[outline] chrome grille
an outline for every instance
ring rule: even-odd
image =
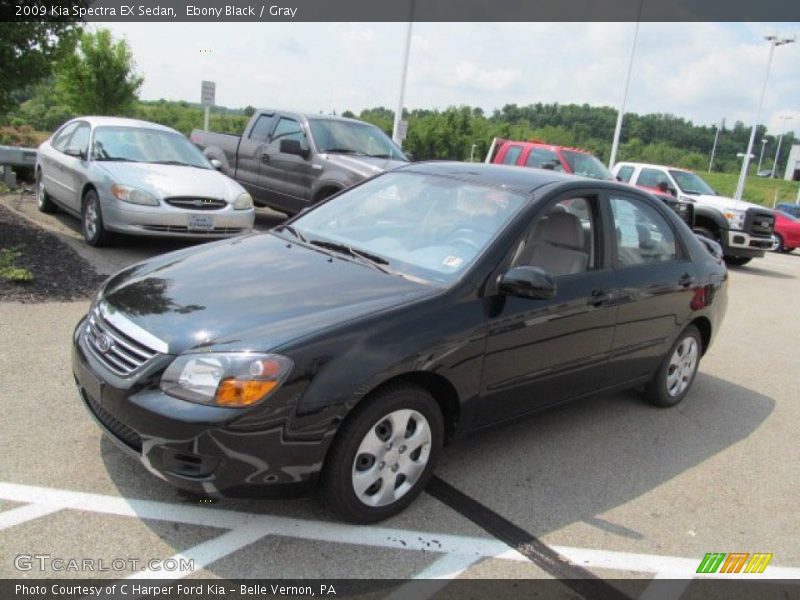
[[[155,350],[125,334],[119,329],[115,327],[96,310],[88,318],[84,333],[87,347],[91,350],[95,357],[103,363],[108,369],[122,377],[127,377],[159,353]]]
[[[219,210],[224,208],[228,205],[224,200],[215,198],[178,197],[165,198],[166,203],[178,208],[197,210]]]

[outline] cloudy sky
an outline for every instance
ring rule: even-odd
[[[217,104],[233,107],[252,106],[295,108],[310,112],[354,110],[377,106],[396,107],[407,24],[403,23],[107,23],[116,37],[125,37],[132,47],[139,72],[145,77],[141,98],[199,101],[201,79],[217,83]],[[490,111],[509,103],[553,102],[619,106],[636,24],[627,23],[415,23],[413,29],[405,104],[406,108],[441,108],[466,104]],[[718,123],[723,117],[730,126],[736,120],[752,124],[766,68],[769,46],[762,35],[775,32],[785,35],[800,34],[800,24],[644,23],[640,24],[627,110],[639,113],[670,113],[703,124]],[[767,123],[771,133],[781,133],[781,116],[793,116],[786,129],[800,131],[800,42],[776,49],[760,122]]]

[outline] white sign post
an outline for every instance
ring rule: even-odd
[[[201,103],[204,108],[204,130],[209,130],[209,119],[210,107],[215,104],[215,82],[207,81],[202,81],[201,90]]]

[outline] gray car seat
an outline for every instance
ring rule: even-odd
[[[580,219],[576,216],[568,212],[553,211],[539,223],[525,247],[522,251],[517,264],[535,266],[539,267],[552,276],[566,275],[586,271],[589,261],[589,255],[584,249],[585,236]]]

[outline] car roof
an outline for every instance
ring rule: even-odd
[[[525,168],[509,165],[447,161],[414,162],[397,170],[433,175],[453,177],[478,184],[501,187],[526,194],[548,185],[562,185],[566,187],[607,187],[626,190],[632,186],[624,186],[616,182],[589,178],[545,169]]]
[[[142,120],[119,117],[105,116],[82,116],[74,119],[71,121],[84,121],[89,123],[92,127],[101,126],[132,127],[154,129],[174,133],[179,133],[175,129],[159,124]]]

